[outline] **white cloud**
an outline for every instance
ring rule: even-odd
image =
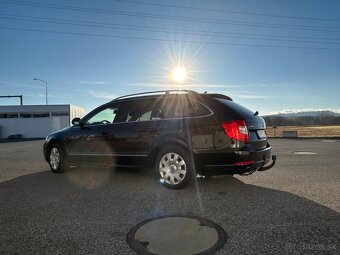
[[[63,93],[59,93],[57,94],[48,94],[48,98],[63,98],[68,99],[73,98],[72,95],[73,94]],[[46,94],[44,93],[35,93],[37,94],[32,94],[24,95],[24,97],[27,96],[27,97],[44,98],[46,97]]]
[[[283,114],[297,113],[304,112],[316,112],[329,111],[337,113],[340,113],[340,109],[333,109],[327,108],[329,109],[313,108],[308,108],[304,109],[285,109],[277,111],[273,111],[266,115]]]
[[[128,86],[136,86],[155,87],[163,88],[165,87],[174,88],[183,87],[183,89],[192,88],[226,88],[241,87],[241,85],[234,85],[216,84],[186,84],[180,85],[168,83],[159,82],[161,83],[129,83]]]
[[[96,85],[103,85],[112,84],[112,82],[110,81],[100,81],[102,80],[96,81],[91,81],[81,80],[79,81],[67,81],[67,83],[78,84]]]
[[[244,86],[253,87],[283,87],[296,86],[299,84],[293,83],[252,83],[248,84],[244,84]]]
[[[264,83],[260,82],[258,83],[245,83],[225,84],[220,84],[200,83],[192,83],[184,84],[183,87],[189,87],[210,88],[226,88],[245,87],[257,88],[261,87],[263,88],[276,87],[282,87],[295,86],[298,84],[292,83]],[[138,82],[134,83],[130,83],[127,85],[132,86],[136,86],[157,87],[173,87],[177,85],[175,84],[171,84],[171,82],[149,82],[151,83],[143,82]]]
[[[38,94],[29,94],[26,96],[30,97],[43,98],[47,97],[46,96],[46,95],[41,93],[36,93]]]
[[[266,99],[270,98],[268,96],[264,96],[249,94],[236,94],[230,93],[230,96],[233,97],[245,99]]]
[[[117,98],[117,96],[110,93],[105,92],[91,91],[87,91],[87,92],[91,97],[103,99],[108,99],[112,100],[116,98]]]
[[[5,86],[10,87],[14,86],[19,87],[24,87],[29,88],[40,89],[45,87],[42,86],[38,86],[32,85],[22,84],[10,82],[4,81],[0,81],[0,86]]]

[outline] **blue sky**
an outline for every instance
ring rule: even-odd
[[[84,107],[87,111],[118,96],[130,93],[179,87],[170,79],[170,72],[180,64],[187,69],[189,77],[182,86],[201,92],[207,91],[227,94],[246,107],[264,114],[285,110],[310,109],[327,109],[340,110],[340,1],[281,1],[216,1],[189,0],[177,1],[159,1],[153,0],[133,1],[75,0],[71,1],[35,0],[14,2],[0,0],[0,95],[23,94],[25,104],[45,104],[44,84],[33,80],[33,76],[48,81],[50,104],[70,103]],[[18,99],[1,99],[0,105],[17,104]],[[40,32],[13,30],[13,28],[35,30]],[[173,7],[173,5],[186,6],[190,8]],[[88,36],[79,34],[95,34],[98,36]],[[67,25],[75,22],[82,25]],[[262,47],[264,45],[281,47]],[[42,2],[45,7],[38,7]],[[156,5],[144,3],[161,3]],[[33,22],[38,19],[43,22]]]

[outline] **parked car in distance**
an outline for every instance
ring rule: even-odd
[[[206,176],[219,175],[248,174],[269,169],[275,164],[276,157],[271,155],[271,147],[267,141],[265,120],[255,113],[232,101],[230,97],[219,94],[199,93],[188,90],[169,90],[135,94],[120,97],[97,108],[81,119],[77,118],[72,120],[72,126],[53,133],[47,136],[43,148],[44,157],[49,164],[52,172],[57,173],[67,170],[70,165],[112,165],[118,167],[136,167],[150,165],[152,170],[165,187],[175,189],[183,188],[195,178],[197,174]]]

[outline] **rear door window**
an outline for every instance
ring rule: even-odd
[[[151,98],[149,99],[145,99],[131,100],[127,101],[122,104],[121,113],[119,117],[119,122],[130,122],[143,121],[147,121],[151,120],[151,118],[154,108],[157,103],[157,99],[155,98]]]

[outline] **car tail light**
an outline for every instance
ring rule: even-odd
[[[223,123],[222,122],[222,126],[227,135],[232,139],[239,141],[245,142],[249,142],[249,132],[248,132],[246,124],[244,120],[237,120],[229,122]]]

